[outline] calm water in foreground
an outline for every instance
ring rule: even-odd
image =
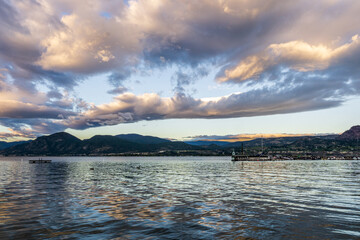
[[[0,158],[0,239],[41,239],[45,238],[60,239],[245,239],[360,239],[360,161],[290,161],[268,162],[231,162],[229,157],[189,157],[173,158],[165,157],[143,158],[106,158],[56,157],[51,164],[29,164],[26,158]]]

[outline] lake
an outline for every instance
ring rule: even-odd
[[[28,164],[28,158],[16,157],[12,158],[0,158],[0,239],[169,239],[360,239],[360,161],[339,161],[333,160],[301,161],[247,162],[231,162],[229,157],[51,157],[53,162],[49,164]]]

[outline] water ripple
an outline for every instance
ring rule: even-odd
[[[271,162],[230,162],[228,158],[209,158],[205,157],[189,158],[55,158],[52,164],[30,164],[15,158],[0,158],[0,239],[175,239],[295,239],[313,238],[318,239],[359,239],[360,232],[360,161],[293,161]]]

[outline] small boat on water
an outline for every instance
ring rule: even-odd
[[[52,161],[53,160],[48,160],[40,158],[35,160],[33,159],[29,160],[29,164],[33,164],[44,163],[51,163]]]

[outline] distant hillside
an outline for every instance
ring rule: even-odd
[[[260,138],[248,141],[240,142],[236,142],[230,143],[224,146],[234,148],[240,147],[243,143],[245,145],[243,146],[249,147],[262,146],[260,145],[267,146],[278,146],[283,145],[290,144],[296,141],[297,140],[303,138],[301,137],[281,137],[277,138],[266,138],[262,139]]]
[[[4,149],[17,145],[29,142],[30,141],[22,141],[10,142],[0,141],[0,150]]]
[[[170,143],[171,141],[169,140],[151,136],[145,136],[137,134],[121,134],[115,136],[119,138],[128,141],[143,144],[155,144],[166,143]]]
[[[291,144],[301,139],[306,138],[313,138],[330,139],[334,139],[339,135],[326,135],[322,136],[303,136],[289,137],[267,138],[262,138],[264,139],[258,138],[253,140],[247,141],[230,142],[222,141],[187,141],[186,143],[197,146],[205,146],[216,145],[225,148],[237,148],[241,147],[242,144],[247,147],[252,147],[261,146],[263,143],[263,146],[280,146],[284,145]]]
[[[360,125],[359,125],[351,127],[349,130],[348,130],[343,133],[339,136],[338,137],[337,139],[342,140],[355,140],[360,139]]]
[[[82,144],[81,150],[77,150],[79,154],[101,154],[118,153],[122,153],[134,151],[145,151],[149,149],[147,148],[141,144],[139,144],[121,139],[115,136],[103,135],[97,135],[89,139],[83,141]]]
[[[39,137],[32,141],[11,147],[0,151],[0,154],[7,155],[68,155],[76,153],[80,146],[82,141],[75,137],[70,134],[64,132],[60,132],[49,136],[45,136]]]
[[[49,155],[53,156],[70,155],[102,155],[125,154],[148,153],[165,152],[169,151],[174,154],[172,151],[195,151],[201,149],[200,147],[192,146],[183,142],[176,142],[154,137],[137,135],[133,134],[127,135],[123,138],[132,139],[132,142],[124,139],[119,136],[97,135],[89,139],[83,140],[83,141],[65,132],[62,132],[40,137],[30,142],[21,144],[0,150],[0,154],[6,156],[19,155]]]

